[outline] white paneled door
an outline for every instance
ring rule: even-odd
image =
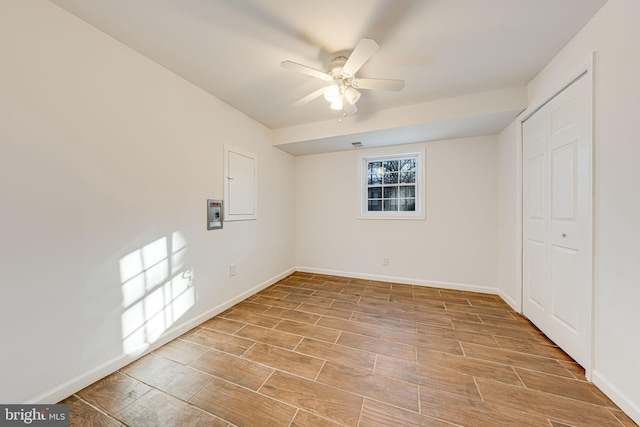
[[[590,83],[590,74],[586,73],[552,99],[523,123],[523,310],[525,315],[553,341],[584,367],[588,367],[591,348],[592,282],[592,110]]]

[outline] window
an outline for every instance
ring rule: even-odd
[[[422,192],[421,186],[423,179],[421,152],[404,154],[369,157],[362,157],[362,217],[377,218],[424,218],[421,198]]]

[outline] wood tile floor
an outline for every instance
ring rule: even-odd
[[[498,296],[296,272],[128,366],[62,401],[70,405],[72,426],[361,426],[538,426],[555,427],[578,426],[632,426],[636,425],[594,386],[585,381],[583,370],[526,320],[514,312]]]

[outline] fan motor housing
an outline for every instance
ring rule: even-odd
[[[325,72],[330,75],[335,79],[337,79],[345,77],[342,71],[345,64],[348,58],[342,56],[338,56],[333,59],[328,66]]]

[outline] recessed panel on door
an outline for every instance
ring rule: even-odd
[[[545,266],[546,250],[544,242],[528,239],[525,243],[527,247],[525,264],[529,267],[525,269],[525,281],[528,283],[527,292],[525,296],[529,301],[538,306],[539,309],[545,310],[548,289],[544,272]]]
[[[578,285],[578,281],[581,275],[578,270],[579,254],[577,250],[553,245],[551,251],[551,281],[550,279],[551,300],[550,309],[555,321],[561,322],[567,330],[576,333],[576,329],[580,327],[577,315],[576,298],[581,291]]]
[[[571,220],[575,219],[576,212],[577,192],[576,186],[578,182],[576,173],[578,149],[576,140],[552,151],[552,218],[555,220]]]

